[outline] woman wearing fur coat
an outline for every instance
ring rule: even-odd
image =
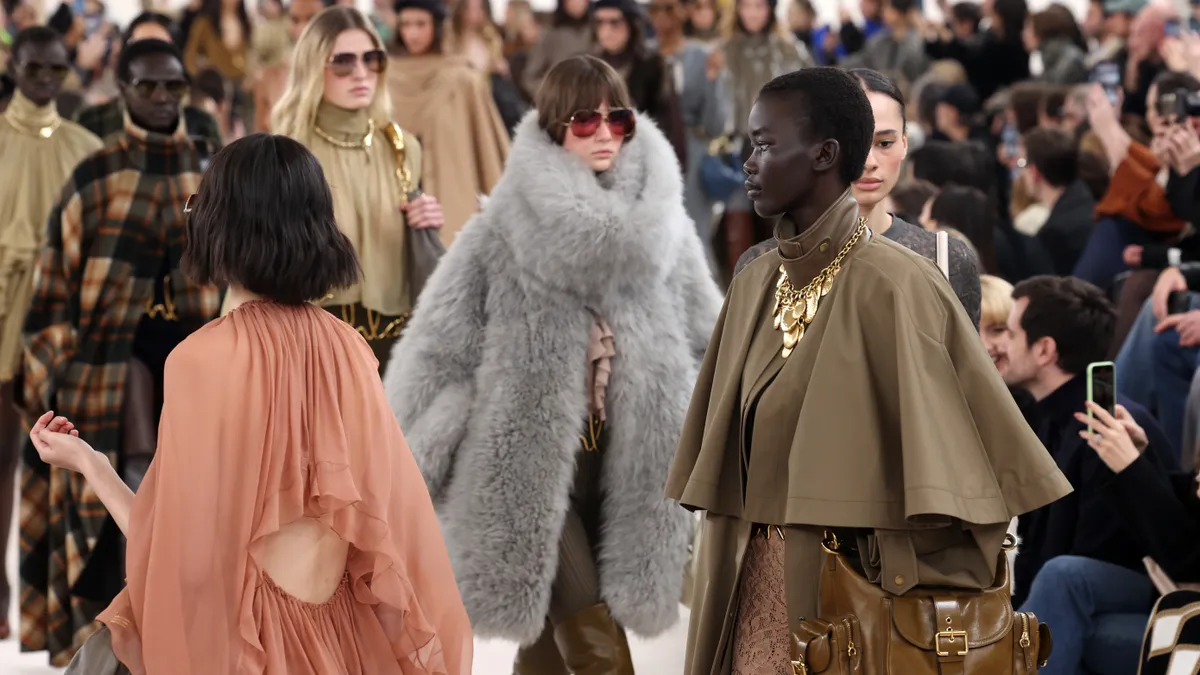
[[[632,674],[624,628],[648,637],[663,632],[677,619],[680,585],[692,532],[692,516],[663,497],[663,487],[697,374],[721,301],[694,227],[683,208],[680,170],[670,143],[647,118],[632,111],[623,78],[597,58],[582,56],[562,61],[548,72],[533,112],[519,124],[505,171],[480,214],[466,225],[430,279],[384,378],[388,395],[439,511],[458,584],[477,635],[520,641],[515,671],[521,675]]]

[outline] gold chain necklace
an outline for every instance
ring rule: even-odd
[[[11,115],[5,115],[5,119],[16,129],[22,133],[31,136],[39,137],[45,139],[49,139],[62,124],[62,118],[57,118],[48,125],[37,127],[31,126],[17,120],[15,116]]]
[[[805,286],[798,290],[793,287],[783,266],[780,267],[781,276],[778,280],[773,311],[775,328],[783,331],[783,344],[782,357],[786,359],[790,355],[802,338],[807,327],[815,318],[820,299],[828,294],[847,254],[858,242],[866,232],[866,218],[860,218],[857,229],[835,258]]]
[[[373,119],[368,119],[368,129],[366,134],[361,141],[343,141],[335,138],[323,130],[319,126],[313,125],[314,132],[320,137],[331,144],[337,147],[349,149],[356,149],[360,148],[369,149],[372,144],[372,138],[375,132],[375,123]]]

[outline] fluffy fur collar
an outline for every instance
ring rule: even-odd
[[[536,110],[527,115],[518,126],[503,177],[484,203],[484,220],[509,244],[514,261],[528,277],[546,286],[584,299],[608,297],[616,288],[627,288],[655,282],[670,269],[662,261],[673,259],[691,223],[682,216],[682,183],[679,166],[670,143],[648,117],[638,114],[636,136],[624,145],[611,169],[598,175],[583,160],[552,141],[537,125]]]

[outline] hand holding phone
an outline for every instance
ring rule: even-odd
[[[1090,82],[1101,85],[1113,106],[1119,105],[1120,98],[1121,74],[1119,65],[1113,61],[1103,61],[1095,65],[1089,77]]]
[[[1111,362],[1096,362],[1089,365],[1087,369],[1087,400],[1094,403],[1115,419],[1116,413],[1116,387],[1115,364]],[[1089,409],[1088,417],[1094,417]]]

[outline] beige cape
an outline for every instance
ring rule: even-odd
[[[486,74],[473,70],[464,57],[432,55],[396,58],[389,66],[387,80],[395,121],[408,132],[416,136],[424,149],[422,190],[438,199],[444,211],[445,224],[440,233],[444,243],[449,246],[468,219],[479,210],[479,196],[488,194],[501,176],[509,148],[509,139],[492,97]]]

